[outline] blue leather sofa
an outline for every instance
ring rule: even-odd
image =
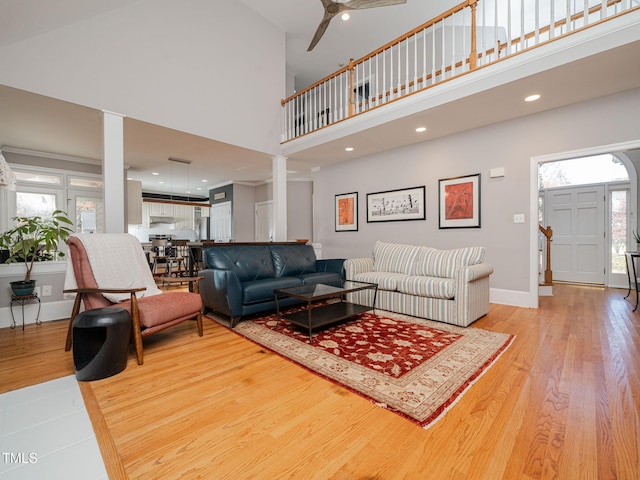
[[[335,259],[317,260],[311,244],[293,244],[213,246],[203,250],[203,257],[205,268],[198,273],[204,278],[198,284],[204,307],[229,316],[233,328],[241,316],[275,310],[276,306],[273,290],[314,283],[337,283],[344,279],[344,259]],[[279,300],[280,307],[300,304],[299,300],[287,297]]]

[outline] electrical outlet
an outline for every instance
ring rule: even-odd
[[[41,297],[41,288],[38,286],[37,285],[34,289],[34,294],[35,294],[39,297]]]
[[[44,297],[53,295],[52,294],[52,286],[50,285],[46,285],[42,286],[42,296]]]
[[[514,215],[513,219],[514,223],[525,223],[525,215],[523,214],[514,214]]]

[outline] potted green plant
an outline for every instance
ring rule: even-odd
[[[52,260],[57,257],[63,257],[64,253],[58,251],[58,244],[65,241],[73,231],[69,226],[73,225],[66,213],[60,210],[56,210],[48,217],[37,216],[29,217],[12,217],[16,225],[0,235],[0,248],[5,248],[10,252],[6,263],[14,263],[23,262],[26,268],[25,278],[21,281],[10,282],[14,294],[20,296],[31,295],[35,286],[35,280],[31,280],[31,272],[36,261]]]
[[[640,235],[638,231],[633,231],[633,236],[636,243],[637,252],[640,252]]]

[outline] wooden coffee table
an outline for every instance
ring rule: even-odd
[[[350,281],[343,281],[340,285],[318,284],[311,284],[274,290],[278,322],[283,319],[299,326],[308,328],[310,343],[313,342],[312,333],[314,329],[336,323],[344,319],[349,318],[370,310],[375,310],[375,304],[378,285],[373,283]],[[308,302],[306,309],[284,315],[281,314],[278,301],[280,297],[291,297]],[[368,306],[351,303],[346,300],[347,294],[366,289],[374,290],[372,306]],[[338,299],[340,301],[314,306],[312,304],[321,300],[329,300]]]

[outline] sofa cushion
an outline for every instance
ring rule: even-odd
[[[299,275],[316,272],[316,258],[314,248],[310,245],[301,244],[297,245],[273,245],[269,247],[274,267],[276,277],[282,277],[295,275]]]
[[[356,274],[351,280],[362,282],[374,283],[378,284],[378,288],[381,290],[397,291],[398,283],[407,276],[399,273],[381,272],[366,272],[364,273]]]
[[[398,282],[398,291],[402,293],[424,297],[444,299],[453,299],[455,295],[455,280],[448,278],[431,277],[423,276],[406,276]]]
[[[411,270],[408,275],[416,276],[427,275],[423,272],[426,272],[425,265],[431,252],[437,252],[438,250],[431,247],[421,246],[417,248],[417,252],[414,261],[411,266]]]
[[[249,281],[275,277],[275,272],[270,251],[268,246],[250,245],[248,246],[227,246],[209,247],[204,250],[204,257],[207,268],[233,270],[237,275],[240,282],[244,282]]]
[[[296,277],[301,279],[303,284],[315,284],[319,283],[326,284],[341,284],[343,279],[341,275],[337,273],[329,272],[316,272],[314,273],[309,273],[302,275],[297,275]]]
[[[459,268],[482,263],[484,257],[485,251],[484,247],[466,247],[462,248],[449,250],[439,250],[433,249],[421,250],[412,271],[412,275],[419,276],[437,277],[446,278],[453,278],[456,272]]]
[[[379,241],[375,243],[373,252],[374,264],[374,271],[394,273],[411,274],[413,263],[421,247],[409,245],[385,243]]]
[[[160,295],[140,298],[137,300],[139,309],[140,322],[143,327],[149,328],[166,323],[172,320],[191,315],[195,317],[202,307],[202,301],[200,295],[194,293],[173,291],[175,292],[167,292]],[[131,311],[130,300],[116,304],[120,307],[125,308],[130,312]]]
[[[283,277],[281,278],[274,278],[251,281],[242,283],[243,297],[243,304],[250,304],[267,301],[274,301],[274,289],[279,289],[297,286],[302,284],[301,278],[293,277]]]

